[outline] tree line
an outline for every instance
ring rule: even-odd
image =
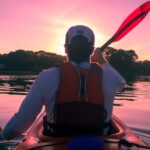
[[[34,52],[32,51],[24,50],[20,49],[13,52],[11,52],[7,54],[0,55],[0,60],[1,68],[0,70],[3,71],[32,71],[39,72],[44,69],[50,68],[56,66],[60,64],[64,61],[65,61],[65,57],[60,55],[54,54],[56,53],[51,53],[43,51]]]
[[[111,65],[123,75],[125,76],[134,75],[150,75],[150,60],[139,61],[138,58],[138,56],[134,50],[127,50],[119,49],[115,49],[111,47],[108,47],[105,51],[107,59]]]
[[[37,72],[37,73],[44,69],[50,68],[56,66],[60,64],[66,60],[66,57],[58,54],[41,51],[36,52],[19,49],[19,50],[14,51],[10,52],[7,54],[0,54],[0,71],[28,71]],[[150,60],[138,61],[138,56],[134,50],[130,50],[116,49],[111,47],[107,47],[109,48],[106,48],[104,53],[109,63],[120,72],[123,76],[130,75],[150,75]]]

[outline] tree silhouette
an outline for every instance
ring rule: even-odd
[[[66,60],[65,56],[63,56],[53,53],[46,52],[41,50],[37,52],[22,50],[24,49],[20,49],[15,51],[7,54],[0,54],[0,70],[3,71],[25,71],[40,72],[41,70],[49,68],[54,67],[62,63]],[[150,60],[138,61],[138,56],[135,52],[134,50],[130,50],[116,49],[111,47],[107,47],[104,53],[107,59],[112,66],[118,70],[121,74],[125,76],[134,75],[150,75]]]

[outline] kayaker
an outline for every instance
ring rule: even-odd
[[[77,101],[91,101],[94,105],[93,110],[94,107],[99,105],[105,112],[105,122],[110,122],[112,114],[114,97],[116,92],[122,89],[125,84],[125,80],[107,61],[102,54],[98,48],[94,51],[94,44],[95,40],[93,31],[89,28],[85,26],[81,25],[76,25],[78,26],[73,26],[67,31],[66,36],[65,45],[64,45],[67,56],[67,63],[63,63],[66,65],[62,65],[42,71],[37,77],[30,90],[28,94],[23,101],[18,111],[9,121],[6,125],[3,130],[1,128],[0,137],[1,140],[9,140],[16,137],[27,130],[31,125],[34,121],[44,106],[47,116],[47,121],[52,124],[55,120],[54,109],[57,103],[61,103],[61,98],[66,98],[67,103],[69,103],[69,96],[72,98],[77,97]],[[67,120],[64,116],[63,110],[59,107],[57,113],[57,121],[62,123],[61,116]],[[66,114],[70,121],[73,119],[74,121],[77,120],[69,116],[72,112]],[[95,62],[98,63],[94,65],[90,64],[90,57],[92,54],[91,62]],[[101,115],[99,114],[92,120],[94,121],[98,120],[96,117]],[[78,71],[80,78],[75,77]],[[89,129],[93,124],[89,122]],[[90,113],[86,113],[87,117],[91,115]],[[80,85],[75,83],[80,80]],[[78,93],[78,94],[73,96],[73,92]],[[82,106],[78,109],[82,112]],[[93,93],[90,91],[92,91],[91,87],[93,87]],[[63,82],[63,79],[68,80]],[[70,99],[70,102],[75,102]],[[80,122],[75,125],[80,125]],[[67,88],[68,92],[64,90]],[[64,95],[62,91],[67,94]],[[108,128],[104,131],[107,132]],[[86,86],[82,85],[86,83]],[[78,87],[72,87],[76,85]],[[86,120],[88,117],[83,121],[88,121]],[[96,122],[94,126],[97,126]],[[94,54],[92,56],[93,50]],[[60,116],[59,119],[58,113]],[[96,95],[92,94],[96,93]],[[58,112],[60,110],[61,113]],[[78,118],[79,116],[75,117]],[[84,122],[81,123],[84,124]]]

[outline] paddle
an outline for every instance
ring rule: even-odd
[[[149,1],[145,2],[145,3],[141,5],[130,14],[122,23],[116,32],[105,44],[100,47],[100,50],[103,52],[107,46],[111,44],[112,42],[116,42],[120,40],[125,36],[136,26],[145,18],[148,13],[150,9],[150,1]]]
[[[112,42],[116,42],[120,40],[125,36],[136,26],[145,18],[148,13],[150,9],[150,1],[148,1],[146,2],[140,6],[129,15],[123,22],[116,32],[104,45],[100,47],[101,51],[104,51],[106,47],[112,43]],[[2,142],[0,143],[4,143],[6,142]],[[0,129],[1,131],[1,126]]]

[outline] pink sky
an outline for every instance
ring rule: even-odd
[[[63,48],[65,33],[68,28],[73,25],[80,24],[86,25],[92,28],[95,33],[96,39],[96,46],[100,46],[111,37],[120,25],[125,18],[136,8],[148,0],[0,0],[0,49],[0,53],[7,53],[13,50],[19,49],[34,50],[34,51],[43,50],[60,54],[64,54]],[[150,14],[134,29],[124,38],[120,41],[111,45],[113,48],[131,49],[135,50],[138,55],[140,60],[146,59],[150,60]]]

